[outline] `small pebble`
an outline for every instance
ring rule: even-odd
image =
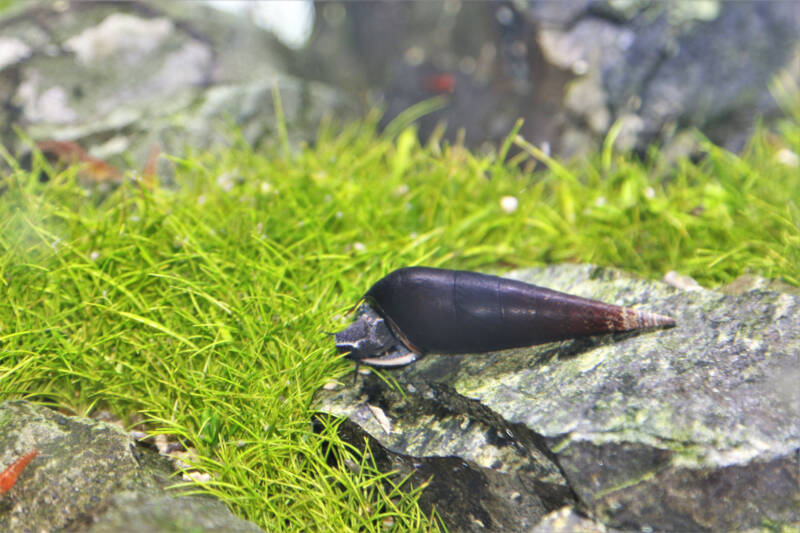
[[[505,196],[501,198],[500,203],[502,210],[506,213],[513,213],[518,207],[518,199],[513,196]]]
[[[780,163],[793,168],[800,166],[800,157],[794,151],[784,148],[780,150],[775,154],[776,160]]]
[[[702,288],[691,276],[682,275],[675,271],[669,271],[664,275],[663,280],[666,283],[676,288],[684,290],[698,290]]]
[[[325,390],[335,390],[339,387],[339,383],[336,381],[330,381],[326,383],[321,387]]]
[[[367,406],[375,419],[387,435],[391,435],[391,422],[383,410],[379,407],[373,405],[367,404]]]
[[[211,476],[207,473],[203,473],[196,471],[189,472],[184,472],[182,476],[185,481],[193,481],[199,483],[205,483],[211,480]]]

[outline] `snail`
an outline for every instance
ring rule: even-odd
[[[423,267],[408,267],[393,271],[375,283],[365,294],[357,318],[349,327],[335,334],[337,350],[358,364],[389,367],[406,365],[429,353],[453,354],[480,353],[535,345],[592,335],[657,327],[674,327],[676,322],[672,318],[654,313],[617,306],[564,293],[515,280],[474,272]]]

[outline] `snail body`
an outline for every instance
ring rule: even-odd
[[[645,311],[631,309],[571,295],[519,281],[473,272],[422,267],[409,267],[395,270],[375,283],[364,296],[365,303],[358,318],[350,327],[336,334],[337,348],[356,362],[380,366],[398,366],[406,364],[427,353],[457,354],[487,352],[535,345],[592,335],[654,327],[671,327],[676,324],[672,318]]]

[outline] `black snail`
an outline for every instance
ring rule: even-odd
[[[486,352],[534,345],[592,335],[654,327],[673,327],[676,321],[669,317],[583,298],[514,280],[479,273],[423,267],[409,267],[395,270],[378,281],[366,292],[357,319],[346,329],[335,334],[337,349],[358,363],[379,366],[402,366],[427,353],[457,354]]]

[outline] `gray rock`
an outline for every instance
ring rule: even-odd
[[[85,418],[64,416],[52,410],[22,401],[0,402],[0,460],[4,466],[33,448],[40,452],[25,469],[15,485],[0,501],[0,530],[6,532],[54,531],[59,530],[104,532],[111,531],[195,532],[204,531],[259,532],[259,527],[235,517],[220,501],[208,497],[182,496],[180,491],[166,491],[166,487],[176,481],[170,477],[174,472],[170,460],[137,444],[121,427]]]
[[[308,47],[292,54],[291,69],[303,77],[370,94],[387,110],[386,123],[420,100],[444,95],[445,105],[420,120],[420,132],[424,137],[440,124],[447,124],[446,138],[463,140],[472,147],[496,142],[507,136],[518,116],[526,120],[521,132],[533,144],[547,143],[557,155],[582,154],[598,147],[618,119],[624,127],[615,145],[620,150],[644,150],[651,141],[668,145],[673,160],[697,151],[697,141],[687,146],[684,134],[698,128],[715,143],[737,150],[749,136],[755,117],[771,118],[781,113],[769,89],[775,75],[800,82],[800,5],[796,2],[721,1],[675,2],[581,0],[565,2],[530,0],[526,2],[409,2],[394,4],[319,2],[312,39]]]
[[[534,2],[528,12],[534,20],[551,15],[539,32],[538,39],[545,56],[556,65],[573,70],[579,76],[568,86],[565,104],[571,118],[566,130],[589,128],[602,136],[606,132],[598,116],[627,123],[633,118],[637,126],[629,137],[620,139],[619,148],[644,150],[651,142],[670,142],[682,132],[697,127],[717,143],[734,150],[741,149],[757,116],[771,117],[781,113],[770,91],[771,78],[781,75],[800,81],[799,57],[800,7],[797,3],[751,2],[712,2],[675,4],[639,2],[588,4],[582,12],[561,12],[548,7],[546,2]],[[671,156],[676,158],[691,152],[695,147],[685,147]],[[579,90],[582,98],[568,97]],[[582,150],[591,149],[595,143],[588,143]]]
[[[578,514],[572,508],[564,507],[545,516],[540,523],[530,530],[531,533],[616,533],[621,531],[615,528],[609,528],[601,523],[593,521]]]
[[[606,526],[629,530],[743,530],[764,524],[800,524],[800,510],[795,503],[800,471],[800,297],[788,293],[757,289],[729,295],[705,289],[682,291],[662,283],[630,278],[621,272],[588,266],[564,265],[515,273],[513,277],[578,295],[674,316],[676,329],[614,335],[479,355],[452,356],[430,355],[412,365],[389,373],[403,394],[373,376],[360,380],[357,386],[319,392],[318,405],[322,411],[351,420],[389,452],[419,458],[460,458],[477,470],[520,480],[524,497],[540,502],[523,527],[566,504]],[[501,516],[484,495],[467,492],[491,517]],[[493,497],[508,502],[510,494],[498,488]],[[482,524],[489,530],[500,530],[499,520]],[[460,481],[439,478],[438,482],[450,487]],[[478,529],[458,523],[453,530]],[[386,420],[372,413],[381,408]]]
[[[291,71],[306,79],[315,79],[362,94],[385,109],[383,124],[387,124],[411,105],[437,96],[444,100],[444,105],[418,120],[420,134],[424,139],[439,126],[446,125],[445,138],[462,140],[472,148],[506,138],[519,116],[526,120],[521,133],[533,143],[553,142],[562,117],[559,109],[565,83],[570,77],[569,73],[544,61],[536,42],[534,25],[511,2],[410,2],[388,3],[319,2],[311,41],[305,49],[289,54]]]
[[[273,105],[273,89],[278,89],[282,98],[283,110],[291,140],[313,139],[323,116],[334,115],[343,120],[356,109],[345,97],[321,84],[302,81],[288,75],[276,49],[276,38],[247,20],[197,4],[188,9],[181,5],[159,2],[41,2],[21,3],[19,9],[0,13],[0,142],[17,154],[24,150],[12,126],[19,127],[34,140],[54,139],[78,142],[93,155],[123,166],[141,170],[153,145],[168,153],[183,154],[188,146],[198,151],[231,140],[231,124],[241,127],[245,141],[255,146],[277,141],[278,116]]]
[[[111,507],[98,517],[88,529],[88,533],[134,533],[149,532],[182,533],[218,532],[233,533],[260,533],[262,530],[253,524],[236,518],[222,502],[210,498],[194,497],[185,497],[177,498],[166,495],[150,495],[139,492],[122,492],[111,498]]]
[[[456,455],[430,455],[422,457],[393,452],[352,421],[346,420],[337,428],[343,439],[362,448],[366,438],[374,462],[382,471],[393,472],[396,481],[406,480],[403,490],[424,487],[420,499],[420,506],[429,514],[434,508],[450,531],[492,531],[497,530],[518,531],[535,526],[545,514],[566,504],[574,504],[574,499],[551,461],[543,457],[527,439],[528,435],[514,436],[476,415],[459,415],[460,422],[471,427],[473,432],[485,431],[493,442],[488,447],[508,449],[498,452],[514,462],[523,462],[527,456],[527,465],[514,472],[484,467],[472,460],[466,460]],[[442,439],[446,439],[450,434],[428,415],[432,431],[440,430]],[[392,413],[420,407],[413,402],[396,404]],[[440,397],[448,395],[445,390]]]

